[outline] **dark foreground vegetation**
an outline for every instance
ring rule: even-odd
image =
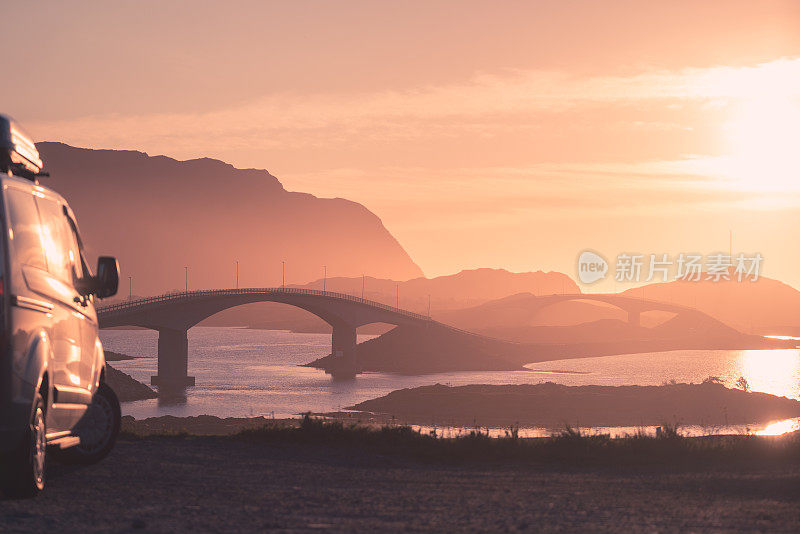
[[[301,420],[223,419],[201,416],[188,423],[178,418],[158,418],[158,422],[125,420],[122,437],[129,439],[141,439],[157,436],[171,436],[191,440],[193,435],[187,429],[199,429],[204,436],[214,433],[228,436],[233,440],[257,444],[282,445],[316,445],[334,448],[353,454],[377,454],[418,461],[449,464],[504,464],[557,465],[578,467],[595,466],[647,466],[674,469],[685,469],[732,466],[738,467],[800,465],[800,432],[776,436],[740,435],[685,437],[677,426],[662,426],[656,435],[641,431],[621,438],[612,438],[606,434],[590,434],[568,426],[547,438],[519,438],[517,427],[508,427],[504,436],[493,437],[480,429],[474,429],[453,437],[442,437],[434,430],[422,432],[405,425],[386,425],[379,427],[325,420],[306,415]]]
[[[135,531],[160,532],[361,531],[467,530],[472,531],[797,531],[800,523],[800,475],[798,437],[681,438],[669,429],[659,439],[635,436],[621,441],[566,430],[550,439],[518,439],[510,428],[508,437],[493,440],[477,432],[452,439],[439,439],[401,427],[370,429],[309,419],[276,422],[232,436],[146,435],[130,425],[109,457],[98,465],[77,468],[51,463],[47,491],[36,500],[0,502],[0,532],[124,532]]]
[[[509,428],[504,437],[491,437],[478,428],[455,437],[438,437],[434,431],[423,433],[406,426],[384,426],[377,429],[354,424],[346,425],[339,421],[327,422],[306,416],[298,426],[276,425],[242,431],[237,437],[245,441],[275,443],[321,444],[426,461],[452,463],[504,463],[557,464],[579,466],[662,466],[690,468],[729,465],[800,465],[800,432],[774,437],[748,435],[730,436],[683,437],[677,427],[663,427],[657,436],[642,432],[620,438],[612,438],[608,435],[586,434],[570,426],[548,438],[519,438],[517,428]]]

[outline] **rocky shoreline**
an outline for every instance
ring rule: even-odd
[[[121,430],[125,435],[141,437],[155,435],[227,436],[234,435],[246,430],[269,427],[284,427],[297,426],[301,419],[277,419],[262,417],[235,418],[233,417],[223,418],[207,415],[180,417],[167,415],[137,420],[131,416],[123,416],[121,423]]]

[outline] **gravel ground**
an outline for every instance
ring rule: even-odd
[[[599,530],[668,531],[800,531],[800,468],[740,471],[736,470],[673,473],[666,469],[629,470],[612,473],[608,470],[490,466],[442,466],[318,446],[259,445],[228,438],[152,438],[120,442],[106,461],[91,467],[75,467],[51,464],[47,491],[35,500],[0,502],[0,532],[101,532],[140,531],[157,532],[208,531],[223,532],[277,530],[391,531],[410,530],[594,531]]]

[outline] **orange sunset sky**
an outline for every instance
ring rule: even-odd
[[[619,252],[664,253],[727,251],[732,230],[733,250],[764,255],[763,273],[800,288],[800,16],[800,2],[600,2],[596,1],[454,2],[185,2],[4,2],[3,50],[5,81],[0,87],[1,110],[16,117],[37,140],[56,140],[83,147],[133,149],[180,158],[215,157],[242,167],[266,168],[290,189],[357,200],[376,213],[429,277],[468,268],[500,267],[515,271],[560,270],[574,276],[576,255],[588,247],[613,259]]]

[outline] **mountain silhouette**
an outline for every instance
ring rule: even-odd
[[[286,282],[301,283],[321,277],[324,264],[332,274],[352,276],[364,274],[405,280],[423,274],[374,213],[357,203],[339,198],[325,199],[304,193],[286,191],[279,180],[264,170],[239,169],[221,161],[206,158],[184,161],[132,151],[83,149],[56,142],[44,142],[36,144],[51,176],[40,181],[65,196],[75,211],[91,260],[98,254],[116,255],[120,261],[122,274],[121,293],[128,294],[128,276],[132,276],[133,291],[143,296],[184,289],[187,266],[189,289],[232,287],[236,284],[236,261],[239,261],[239,287],[281,285],[284,261]]]

